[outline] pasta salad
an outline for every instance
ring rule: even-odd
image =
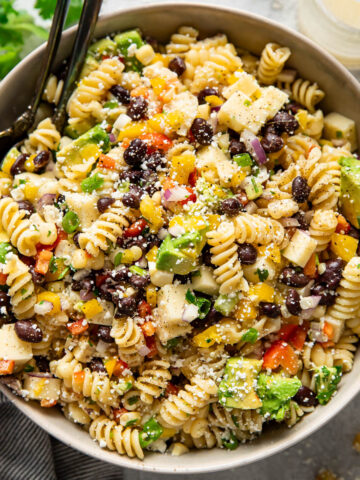
[[[297,71],[286,66],[291,50],[275,43],[266,44],[259,58],[234,46],[223,33],[202,40],[194,27],[182,26],[164,46],[135,29],[101,39],[91,46],[80,78],[67,106],[68,121],[64,132],[57,131],[50,117],[42,119],[21,145],[13,147],[2,160],[0,176],[0,380],[26,399],[39,401],[42,408],[60,408],[68,419],[84,427],[100,446],[142,460],[146,451],[168,452],[178,456],[194,448],[224,448],[232,450],[260,434],[265,423],[283,423],[292,426],[318,406],[327,404],[336,392],[342,375],[351,369],[360,331],[360,272],[359,239],[360,171],[354,121],[336,112],[325,113],[317,106],[326,93],[315,83],[298,77]],[[62,92],[62,72],[49,77],[43,101],[56,105]]]

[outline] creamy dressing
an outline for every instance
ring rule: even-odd
[[[328,10],[333,15],[339,20],[351,27],[360,28],[360,0],[321,0],[323,4]]]

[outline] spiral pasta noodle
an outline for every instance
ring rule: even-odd
[[[229,410],[217,404],[211,404],[211,412],[208,417],[209,424],[216,427],[227,428],[236,431],[248,432],[252,434],[261,432],[263,423],[263,420],[260,414],[255,410],[249,410],[235,409]]]
[[[299,78],[290,85],[291,97],[293,100],[305,106],[312,114],[315,110],[315,106],[324,98],[325,94],[318,86],[316,82],[312,84],[309,80],[304,80]]]
[[[190,380],[196,375],[206,378],[210,378],[218,383],[221,378],[222,378],[228,356],[223,346],[221,345],[217,345],[208,349],[199,349],[193,354],[186,358],[181,369],[182,373]]]
[[[139,429],[128,427],[126,428],[120,425],[104,416],[100,416],[91,423],[89,431],[91,437],[97,441],[101,446],[105,446],[110,450],[116,450],[121,455],[125,454],[131,458],[136,456],[140,459],[144,458],[143,450],[140,444],[139,435]]]
[[[140,392],[140,398],[144,403],[151,404],[153,403],[154,398],[158,398],[165,390],[168,382],[171,378],[171,374],[169,371],[170,364],[168,362],[161,360],[152,360],[154,361],[147,362],[142,366],[140,374],[134,385]]]
[[[337,226],[337,218],[335,213],[331,210],[316,210],[310,224],[309,232],[311,237],[317,241],[316,253],[322,251],[326,249]]]
[[[50,118],[46,118],[39,123],[34,131],[30,133],[28,139],[24,141],[24,146],[23,148],[26,153],[36,153],[45,150],[56,150],[59,144],[61,136],[52,122]]]
[[[225,222],[220,225],[216,231],[209,232],[207,235],[209,244],[212,248],[210,250],[212,257],[212,263],[217,267],[214,272],[217,281],[220,285],[220,294],[226,294],[238,291],[241,287],[242,278],[243,276],[241,266],[237,254],[237,246],[235,242],[236,238],[234,225],[229,222]]]
[[[31,256],[36,255],[36,245],[40,240],[40,234],[38,230],[37,231],[29,219],[24,219],[25,215],[25,211],[21,210],[20,211],[17,203],[9,197],[0,198],[0,213],[1,225],[3,229],[9,237],[11,242],[22,255]]]
[[[169,54],[173,54],[177,55],[186,53],[190,48],[192,44],[196,42],[199,32],[195,28],[188,26],[183,26],[178,29],[178,31],[172,35],[170,41],[166,46],[166,52]]]
[[[358,342],[357,336],[352,334],[351,330],[345,329],[339,340],[336,344],[334,348],[333,359],[334,357],[334,364],[342,367],[342,372],[347,372],[351,370],[353,365],[354,359],[354,353],[357,348],[355,344]]]
[[[276,245],[280,245],[284,238],[284,229],[278,221],[262,217],[258,215],[254,215],[243,213],[236,216],[234,220],[236,241],[239,243],[248,243],[266,245],[270,243],[275,243]]]
[[[144,335],[139,325],[137,325],[134,319],[127,317],[128,318],[114,319],[113,326],[111,330],[111,336],[114,338],[119,350],[120,357],[131,366],[136,366],[142,363],[143,359],[139,353],[139,349],[145,345]]]
[[[63,84],[64,84],[63,80],[58,80],[56,76],[52,74],[48,78],[42,99],[57,106],[58,103],[62,92]]]
[[[261,83],[268,85],[273,84],[278,76],[281,72],[286,62],[290,56],[291,52],[289,48],[281,46],[275,43],[268,43],[263,50],[261,54],[257,75]]]

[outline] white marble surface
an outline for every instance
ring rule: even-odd
[[[282,453],[248,466],[216,473],[191,476],[193,480],[247,480],[313,480],[320,468],[329,468],[335,473],[342,476],[344,480],[360,480],[360,454],[352,450],[352,441],[355,434],[360,431],[360,397],[354,400],[328,424],[309,438]],[[296,14],[298,0],[196,0],[200,3],[217,4],[239,8],[263,15],[280,22],[292,28],[297,28]],[[151,0],[104,0],[102,13],[110,13],[132,5],[150,4]],[[165,476],[135,471],[125,470],[125,480],[154,480],[158,478],[166,478]],[[30,0],[18,0],[17,4],[28,10],[34,2]],[[190,478],[184,474],[176,477],[180,480]],[[167,0],[157,0],[166,3]],[[183,458],[186,463],[186,457]]]

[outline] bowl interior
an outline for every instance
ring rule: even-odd
[[[224,32],[235,45],[259,54],[266,43],[272,41],[288,46],[293,50],[289,66],[296,67],[302,77],[316,82],[325,90],[327,95],[321,106],[325,111],[337,111],[355,120],[360,130],[360,109],[354,109],[354,105],[360,105],[360,86],[352,76],[335,60],[304,37],[264,18],[244,12],[199,4],[168,3],[135,8],[103,17],[99,20],[96,31],[96,36],[100,37],[112,32],[139,26],[145,33],[165,42],[179,25],[192,25],[199,29],[202,36]],[[285,449],[316,430],[344,407],[360,389],[360,382],[356,381],[360,373],[360,362],[358,353],[352,372],[346,375],[343,379],[338,393],[327,406],[318,408],[313,414],[307,416],[292,429],[282,428],[268,430],[255,442],[244,445],[232,452],[223,450],[197,451],[182,457],[171,457],[170,455],[148,454],[143,462],[100,449],[81,428],[71,423],[59,412],[42,409],[34,402],[26,402],[14,396],[4,387],[0,385],[1,390],[8,395],[21,410],[43,428],[63,442],[87,454],[121,466],[165,473],[202,473],[234,467],[250,463]],[[7,126],[25,107],[31,96],[38,75],[39,62],[44,47],[40,47],[16,67],[0,85],[0,129]],[[74,33],[73,27],[64,35],[56,62],[57,66],[69,54]]]

